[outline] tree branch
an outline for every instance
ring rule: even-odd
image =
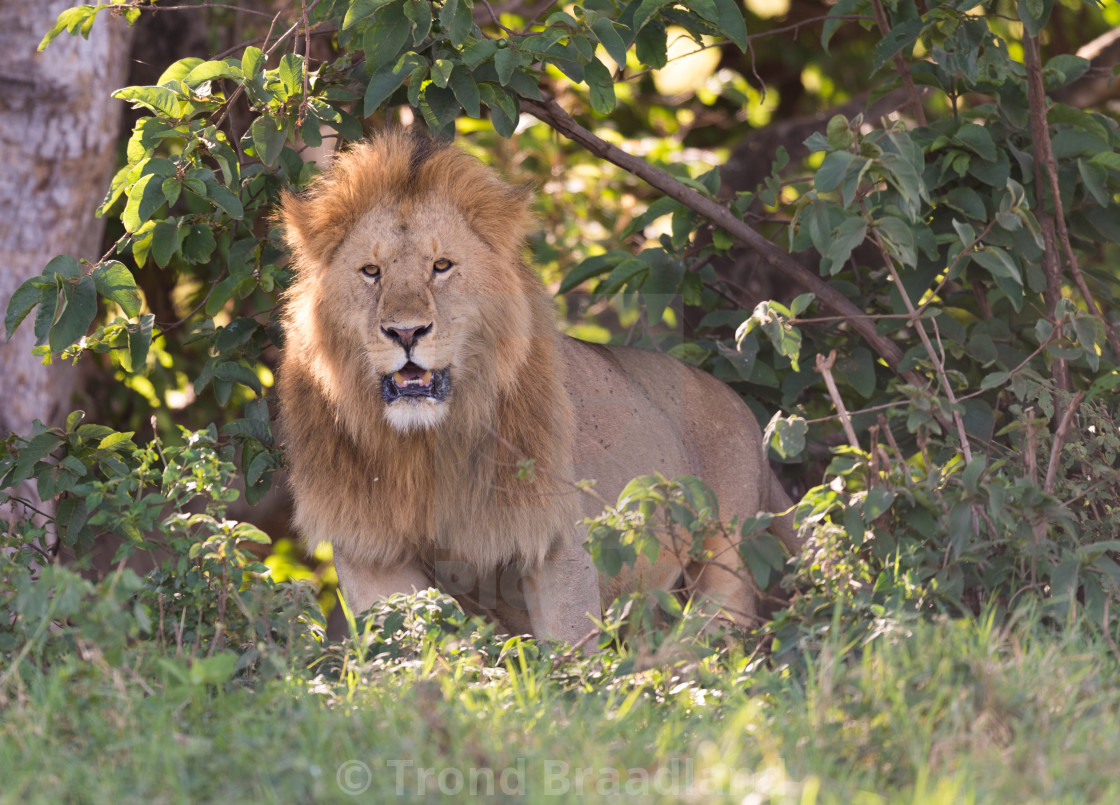
[[[927,381],[914,371],[900,371],[902,352],[898,345],[878,333],[873,319],[815,274],[809,271],[726,208],[684,185],[667,173],[601,139],[578,123],[552,99],[540,101],[522,97],[522,108],[595,155],[610,162],[636,176],[663,193],[690,208],[724,229],[803,290],[812,292],[820,304],[846,319],[853,327],[903,380],[917,387],[924,387]]]
[[[1063,413],[1058,426],[1055,432],[1043,488],[1046,493],[1053,494],[1055,483],[1065,439],[1073,417],[1085,396],[1084,391],[1078,391],[1071,400]]]
[[[1043,79],[1039,38],[1027,36],[1023,38],[1024,59],[1027,75],[1031,131],[1035,154],[1036,198],[1038,202],[1040,217],[1044,214],[1045,186],[1049,188],[1053,209],[1053,226],[1072,277],[1090,313],[1100,319],[1104,325],[1110,347],[1116,357],[1120,359],[1120,339],[1111,323],[1101,312],[1087,285],[1071,243],[1060,194],[1057,166],[1053,155],[1047,117],[1047,104]],[[1048,287],[1051,271],[1047,271]],[[1058,261],[1056,252],[1052,259]]]

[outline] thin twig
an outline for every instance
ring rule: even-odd
[[[1054,435],[1045,481],[1043,489],[1048,494],[1052,494],[1055,486],[1057,473],[1064,442],[1073,417],[1086,394],[1082,391],[1078,391],[1073,397],[1063,414]]]
[[[588,642],[602,633],[601,629],[596,627],[574,644],[573,644],[569,650],[556,659],[558,663],[565,663],[570,661],[574,658],[577,651],[585,646]]]
[[[871,230],[872,237],[896,287],[913,321],[913,326],[921,341],[932,364],[952,409],[952,415],[961,444],[961,450],[966,462],[972,462],[972,454],[967,434],[957,404],[957,400],[942,361],[929,338],[922,321],[898,273],[894,263],[882,239],[877,231]]]
[[[836,350],[832,349],[827,357],[822,354],[816,355],[816,370],[823,378],[827,389],[840,418],[842,426],[851,446],[858,450],[862,450],[847,411],[840,395],[831,371],[836,359]]]

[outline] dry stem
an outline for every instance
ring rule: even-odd
[[[820,353],[816,357],[816,371],[822,375],[828,391],[836,409],[849,442],[857,450],[861,449],[860,445],[849,415],[840,395],[831,371],[836,358],[836,350],[832,349],[827,357]]]

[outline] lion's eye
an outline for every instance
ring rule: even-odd
[[[433,271],[440,273],[446,272],[453,267],[454,263],[446,258],[440,258],[433,263]]]
[[[380,274],[380,269],[378,265],[368,264],[360,268],[361,273],[367,277],[373,279],[377,279]]]

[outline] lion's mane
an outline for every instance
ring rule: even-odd
[[[295,270],[282,321],[285,338],[279,381],[280,421],[295,502],[295,524],[310,543],[326,540],[352,560],[385,567],[417,560],[428,566],[445,559],[486,567],[516,560],[529,566],[543,561],[550,536],[571,528],[578,515],[561,479],[568,465],[568,413],[556,369],[556,330],[550,301],[540,280],[521,258],[530,218],[528,190],[505,183],[472,156],[431,140],[398,132],[386,134],[348,149],[302,195],[286,194],[280,216]],[[453,366],[449,414],[434,427],[402,432],[386,422],[383,399],[363,351],[347,333],[354,320],[366,321],[371,311],[342,304],[332,291],[332,258],[369,211],[389,206],[403,215],[437,202],[451,205],[490,251],[485,276],[476,275],[467,290],[485,297],[494,315],[456,325],[469,344],[470,365]],[[463,544],[462,534],[473,534],[471,544]]]

